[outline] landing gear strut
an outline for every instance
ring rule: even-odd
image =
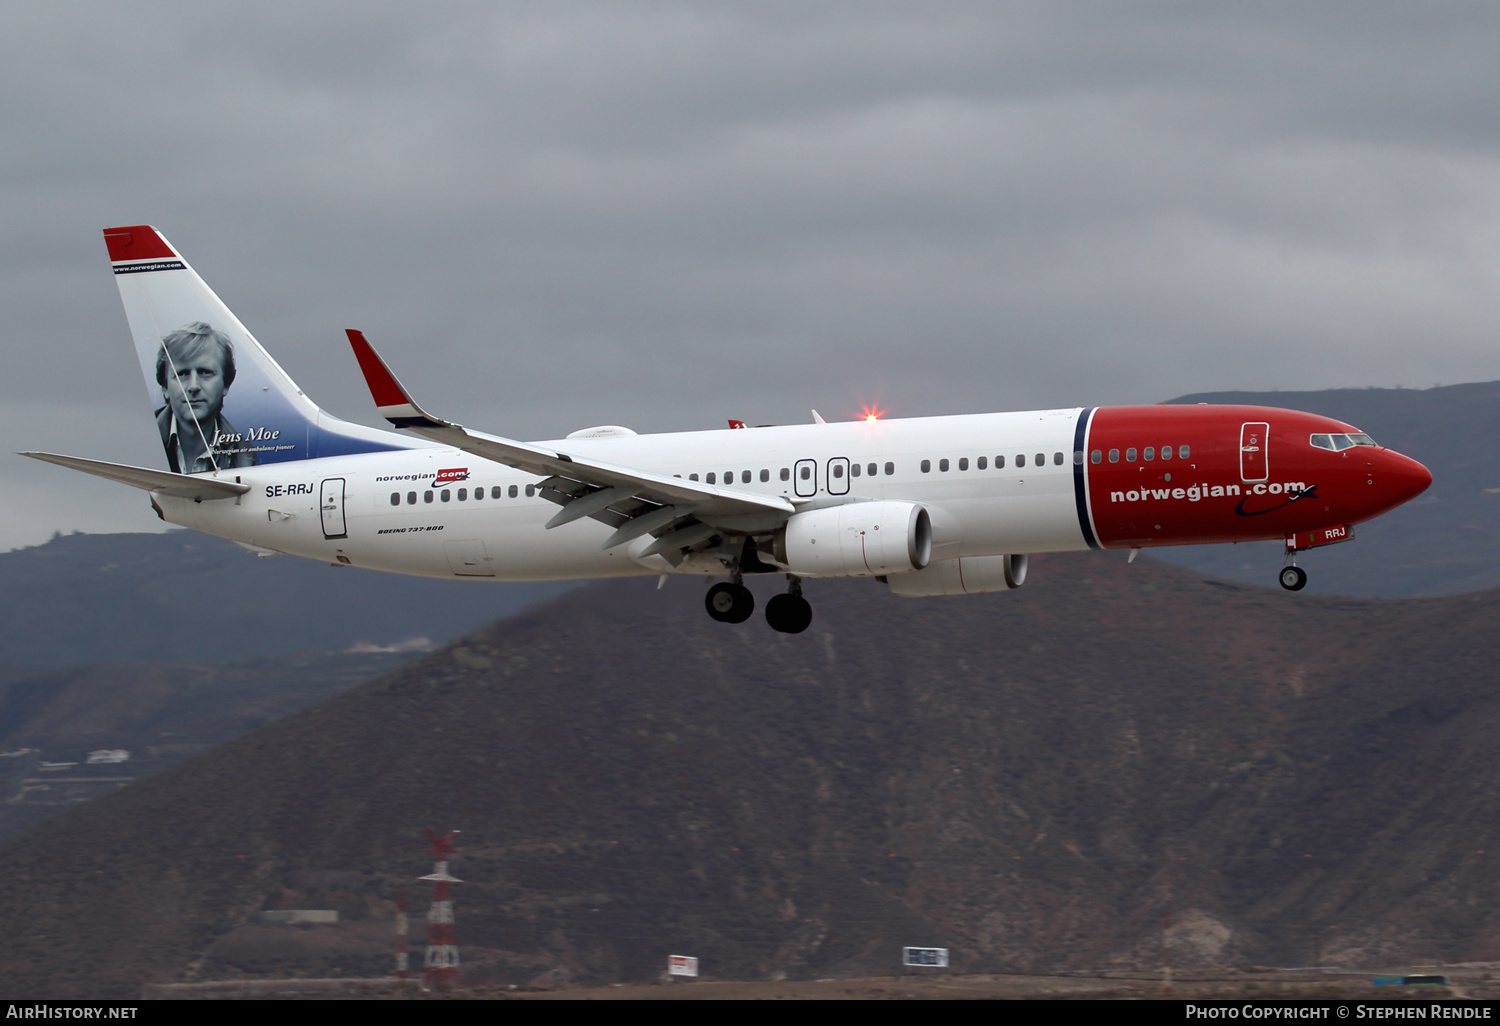
[[[789,586],[787,592],[775,596],[768,602],[765,613],[768,624],[776,631],[791,634],[802,633],[810,625],[812,617],[811,605],[801,596],[801,578],[788,573]]]
[[[1279,582],[1284,589],[1291,591],[1301,591],[1307,583],[1308,576],[1304,570],[1294,564],[1284,566],[1279,575]]]
[[[753,595],[741,582],[737,573],[731,582],[717,584],[710,588],[705,599],[705,604],[708,614],[714,619],[721,622],[740,623],[749,618],[753,612],[755,603]]]

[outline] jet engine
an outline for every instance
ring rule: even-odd
[[[1027,567],[1027,555],[1021,554],[959,558],[937,561],[914,573],[890,577],[888,583],[892,594],[905,597],[924,597],[969,594],[1008,590],[1021,586],[1025,579]]]
[[[852,503],[793,514],[775,540],[775,556],[790,572],[802,577],[831,577],[903,575],[927,566],[932,552],[932,532],[929,514],[920,504],[898,501]]]

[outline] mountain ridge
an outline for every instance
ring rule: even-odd
[[[145,982],[296,972],[383,972],[390,948],[349,940],[333,963],[253,924],[261,907],[340,907],[365,920],[392,916],[394,891],[427,871],[423,829],[462,829],[455,900],[466,975],[476,983],[653,979],[666,953],[696,953],[715,977],[811,976],[890,970],[903,943],[950,946],[958,972],[1159,965],[1165,943],[1176,964],[1340,964],[1497,958],[1497,803],[1494,617],[1500,592],[1401,601],[1319,598],[1214,581],[1159,562],[1095,553],[1039,557],[1022,591],[952,600],[898,600],[871,582],[810,582],[817,619],[804,636],[708,621],[697,588],[621,580],[583,588],[450,644],[402,668],[42,825],[0,848],[0,870],[19,883],[0,899],[0,980],[11,994],[127,994]]]

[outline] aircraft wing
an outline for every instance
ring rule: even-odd
[[[565,507],[546,526],[552,528],[587,516],[618,528],[602,547],[609,548],[650,532],[667,544],[656,551],[667,552],[675,535],[688,548],[693,525],[683,519],[707,523],[732,518],[781,521],[792,514],[795,508],[783,498],[702,484],[469,430],[429,414],[417,405],[359,330],[346,331],[379,412],[393,425],[497,463],[546,477],[541,484],[543,496]]]
[[[239,482],[149,469],[70,456],[38,452],[21,452],[20,455],[88,473],[145,490],[175,497],[194,499],[200,501],[229,498],[244,494],[250,490],[250,486]]]

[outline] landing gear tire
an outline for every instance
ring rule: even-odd
[[[1280,583],[1283,588],[1290,591],[1301,591],[1307,583],[1307,573],[1298,566],[1287,566],[1282,569],[1279,576]]]
[[[765,616],[768,623],[774,630],[784,633],[795,634],[805,631],[812,621],[812,611],[809,603],[799,595],[787,594],[778,594],[770,599],[765,610]]]
[[[719,583],[710,588],[705,599],[705,607],[712,618],[721,622],[740,623],[749,618],[754,610],[754,598],[750,591],[742,585],[730,583]]]

